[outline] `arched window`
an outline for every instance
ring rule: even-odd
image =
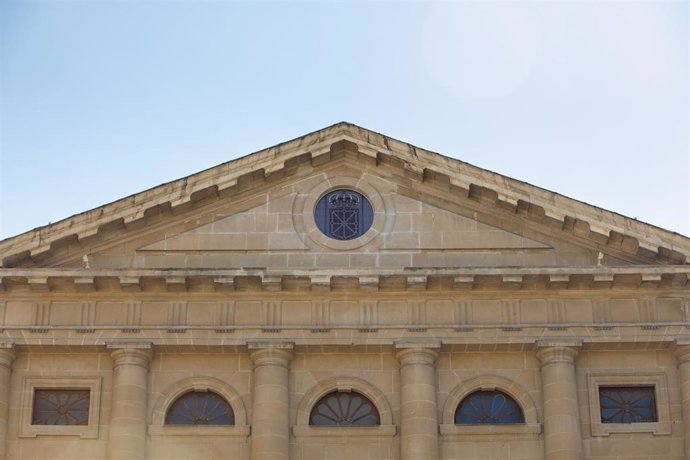
[[[494,390],[490,391],[480,390],[470,394],[463,399],[458,406],[455,413],[455,424],[469,424],[474,425],[497,424],[512,424],[525,423],[523,412],[517,402],[510,396],[500,391]]]
[[[212,391],[202,392],[191,391],[184,394],[175,400],[168,410],[165,419],[165,425],[235,425],[234,414],[232,408],[224,398]]]
[[[378,410],[375,406],[368,398],[361,394],[354,391],[335,391],[324,396],[316,402],[311,411],[309,422],[310,425],[322,426],[371,426],[380,425],[380,418]]]

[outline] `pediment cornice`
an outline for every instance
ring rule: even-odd
[[[104,240],[125,230],[141,228],[142,224],[161,215],[179,215],[215,200],[232,197],[265,183],[294,174],[300,166],[308,163],[313,167],[323,166],[347,153],[365,157],[378,166],[394,168],[406,180],[432,186],[495,213],[509,214],[547,232],[559,232],[593,248],[625,256],[630,262],[645,264],[685,264],[690,251],[690,239],[681,235],[558,194],[391,138],[348,123],[340,123],[307,135],[136,194],[50,225],[38,228],[0,242],[0,258],[4,267],[33,266],[35,260],[50,261],[51,256],[67,247],[79,249]]]
[[[301,270],[279,271],[264,269],[212,270],[205,269],[181,270],[88,270],[51,268],[29,269],[0,269],[0,289],[9,292],[173,292],[195,292],[200,293],[223,292],[266,291],[302,292],[307,291],[327,292],[350,291],[376,292],[425,291],[512,291],[644,289],[667,288],[684,291],[690,288],[690,268],[682,266],[628,266],[583,268],[572,267],[520,268],[401,269],[397,270],[351,269],[347,270]]]

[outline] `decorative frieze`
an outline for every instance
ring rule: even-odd
[[[427,323],[426,318],[426,302],[418,300],[411,300],[407,302],[407,306],[409,311],[409,324],[418,328],[423,327]]]
[[[639,320],[644,323],[654,323],[658,322],[658,312],[656,306],[656,298],[646,298],[637,299],[638,308],[639,312]]]
[[[521,323],[520,316],[520,300],[516,299],[505,299],[501,301],[501,319],[504,326],[504,330],[514,331],[515,330],[519,330],[519,324]]]
[[[44,326],[48,326],[50,323],[50,311],[51,303],[48,301],[40,301],[35,303],[35,309],[34,320],[33,324],[38,327]]]
[[[81,320],[80,325],[85,328],[88,328],[94,325],[96,321],[96,303],[91,301],[86,301],[81,303]]]
[[[601,325],[599,326],[595,326],[605,329],[610,328],[609,323],[611,323],[611,318],[610,303],[609,299],[594,299],[592,302],[592,314],[594,323]]]
[[[461,328],[464,329],[471,329],[472,319],[472,306],[470,301],[466,300],[459,300],[454,303],[453,310],[453,322],[456,326],[456,330]]]
[[[266,332],[279,332],[285,329],[324,332],[341,329],[352,329],[370,333],[381,328],[395,330],[403,328],[409,331],[422,333],[428,330],[462,330],[466,332],[474,328],[491,329],[515,332],[547,328],[556,332],[572,328],[591,328],[596,331],[610,331],[613,327],[635,328],[652,331],[658,328],[689,325],[687,299],[681,296],[607,297],[587,297],[555,298],[530,296],[524,298],[498,297],[485,293],[470,296],[466,294],[459,299],[439,293],[402,300],[396,293],[382,293],[362,299],[345,298],[332,292],[311,300],[298,293],[260,299],[248,292],[237,300],[196,299],[166,300],[162,297],[144,301],[93,300],[28,302],[23,300],[8,300],[0,304],[1,328],[8,330],[28,330],[36,334],[68,329],[81,333],[112,329],[118,329],[125,333],[138,333],[143,329],[161,329],[176,333],[192,330],[210,329],[219,331],[260,329]]]
[[[330,316],[329,301],[319,300],[311,301],[311,312],[312,310],[311,322],[313,327],[312,332],[329,332]]]
[[[683,318],[686,322],[690,323],[690,298],[683,298],[681,301],[681,310],[683,314]]]
[[[562,299],[549,299],[547,303],[547,321],[550,325],[550,330],[564,330],[567,328],[564,326],[567,322],[567,316],[566,312],[565,303]]]
[[[217,303],[217,307],[216,320],[218,327],[216,330],[218,332],[225,332],[234,331],[233,327],[235,323],[235,301],[221,301]]]
[[[359,332],[374,332],[377,330],[378,318],[378,306],[376,301],[363,300],[359,302],[360,315],[359,316]]]
[[[187,323],[187,314],[188,302],[171,302],[169,309],[169,318],[168,323],[170,327],[167,332],[174,333],[181,333],[186,331],[185,327]]]
[[[282,323],[282,303],[279,301],[264,301],[262,305],[263,313],[263,326],[262,330],[265,332],[280,332],[280,327]]]
[[[140,331],[142,311],[141,306],[142,302],[138,301],[131,301],[125,303],[125,326],[121,331],[128,333],[135,333]]]

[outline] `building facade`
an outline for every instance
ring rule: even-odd
[[[111,460],[214,459],[289,460],[356,459],[690,460],[690,266],[690,239],[425,150],[346,123],[342,123],[0,242],[0,459],[107,459]]]

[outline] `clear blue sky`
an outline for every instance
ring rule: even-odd
[[[685,1],[439,3],[421,2],[298,2],[154,1],[6,1],[0,2],[0,238],[8,237],[344,120],[640,220],[690,235],[689,42],[689,3]]]

